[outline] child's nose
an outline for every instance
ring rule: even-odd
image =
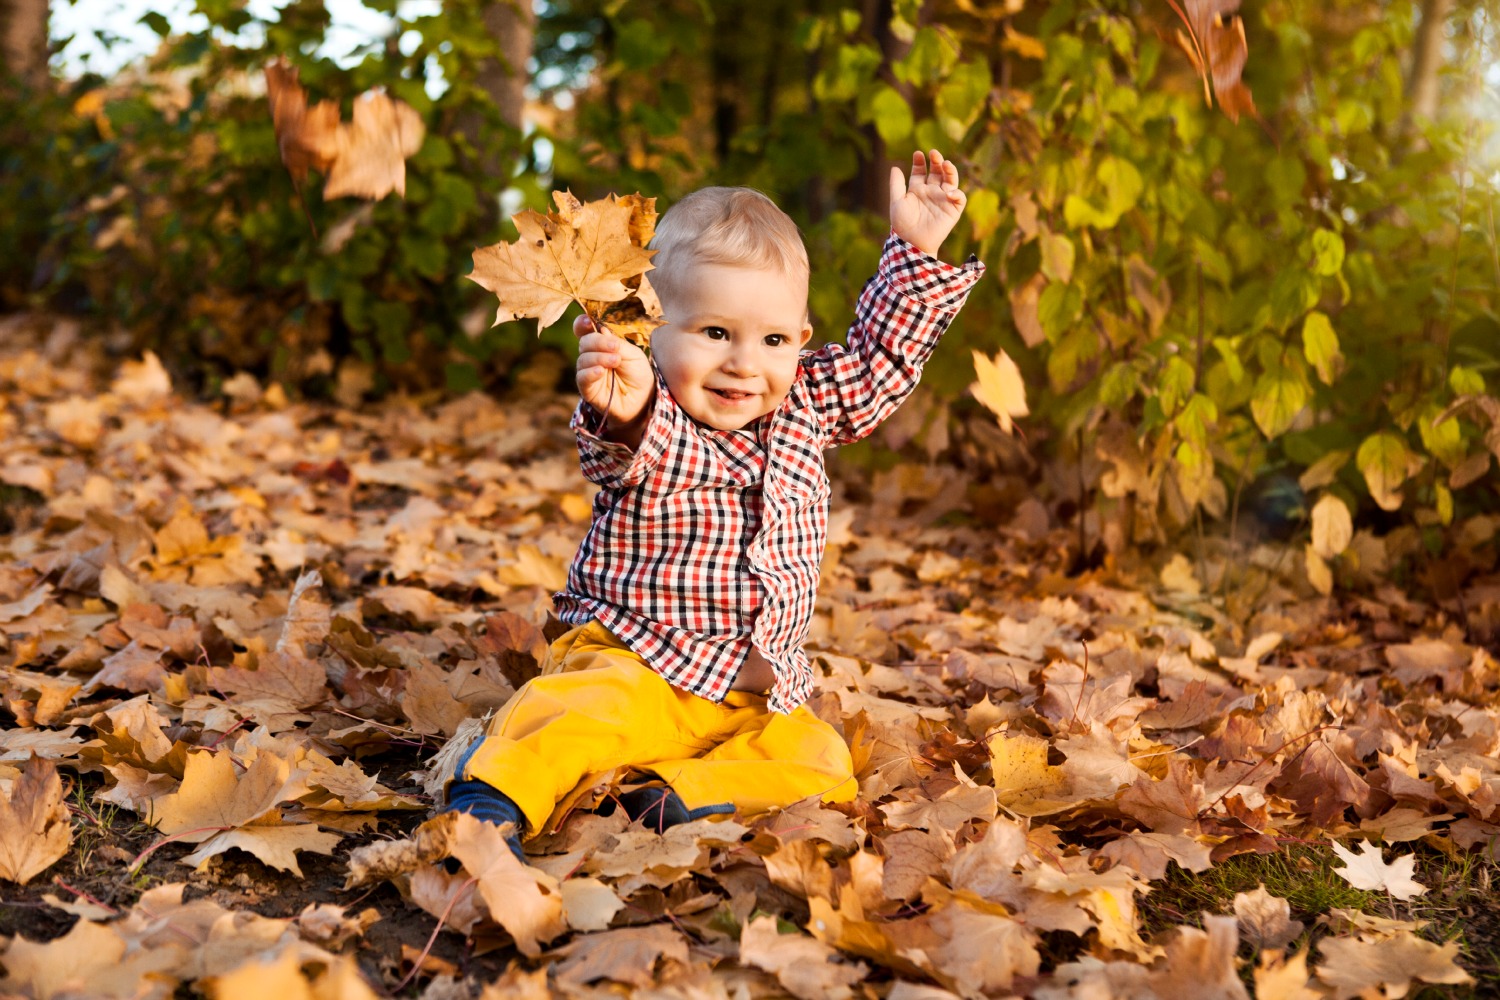
[[[741,345],[735,345],[727,354],[722,369],[727,374],[743,377],[754,375],[758,369],[757,352],[753,346]]]

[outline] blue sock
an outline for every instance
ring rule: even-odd
[[[465,812],[482,821],[497,824],[512,823],[512,830],[505,838],[513,854],[524,863],[526,859],[522,846],[521,835],[526,831],[526,819],[519,806],[501,791],[481,780],[453,781],[448,787],[442,812]]]

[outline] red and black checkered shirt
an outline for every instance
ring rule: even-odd
[[[831,344],[801,357],[795,380],[779,409],[739,431],[722,431],[700,425],[682,411],[661,381],[641,443],[635,450],[597,437],[598,413],[582,402],[573,419],[584,475],[602,488],[594,500],[592,523],[570,568],[566,590],[554,596],[559,618],[575,626],[596,618],[674,686],[717,702],[725,698],[753,643],[775,670],[768,708],[787,713],[810,697],[812,669],[802,646],[808,634],[826,540],[829,488],[822,451],[863,438],[896,409],[918,383],[924,363],[985,268],[973,257],[962,268],[942,263],[893,234],[887,240],[877,272],[861,293],[846,345]]]

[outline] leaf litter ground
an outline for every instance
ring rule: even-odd
[[[590,510],[565,423],[572,400],[545,387],[447,402],[398,398],[364,409],[293,403],[241,376],[205,403],[181,398],[154,357],[92,377],[87,353],[61,323],[25,348],[34,320],[11,320],[0,360],[6,534],[0,544],[0,764],[1,992],[22,996],[169,996],[187,986],[222,998],[287,996],[1040,997],[1486,995],[1498,987],[1496,919],[1486,901],[1500,819],[1500,676],[1492,647],[1500,581],[1479,574],[1449,605],[1427,605],[1392,588],[1323,600],[1278,567],[1300,564],[1266,547],[1234,560],[1135,556],[1069,577],[1068,531],[1026,495],[1023,482],[910,463],[873,475],[841,467],[812,648],[820,675],[813,708],[845,732],[859,769],[860,800],[837,809],[806,802],[773,816],[695,823],[658,835],[589,809],[605,790],[581,789],[523,866],[472,820],[427,820],[445,765],[537,665],[548,608]],[[1219,583],[1255,592],[1240,624],[1204,595]]]

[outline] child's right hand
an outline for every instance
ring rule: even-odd
[[[597,411],[606,415],[608,437],[618,439],[618,433],[630,429],[646,413],[655,393],[655,375],[649,359],[639,347],[609,332],[607,327],[597,328],[588,316],[579,316],[574,323],[573,331],[579,338],[579,354],[576,370],[576,383],[581,397]]]

